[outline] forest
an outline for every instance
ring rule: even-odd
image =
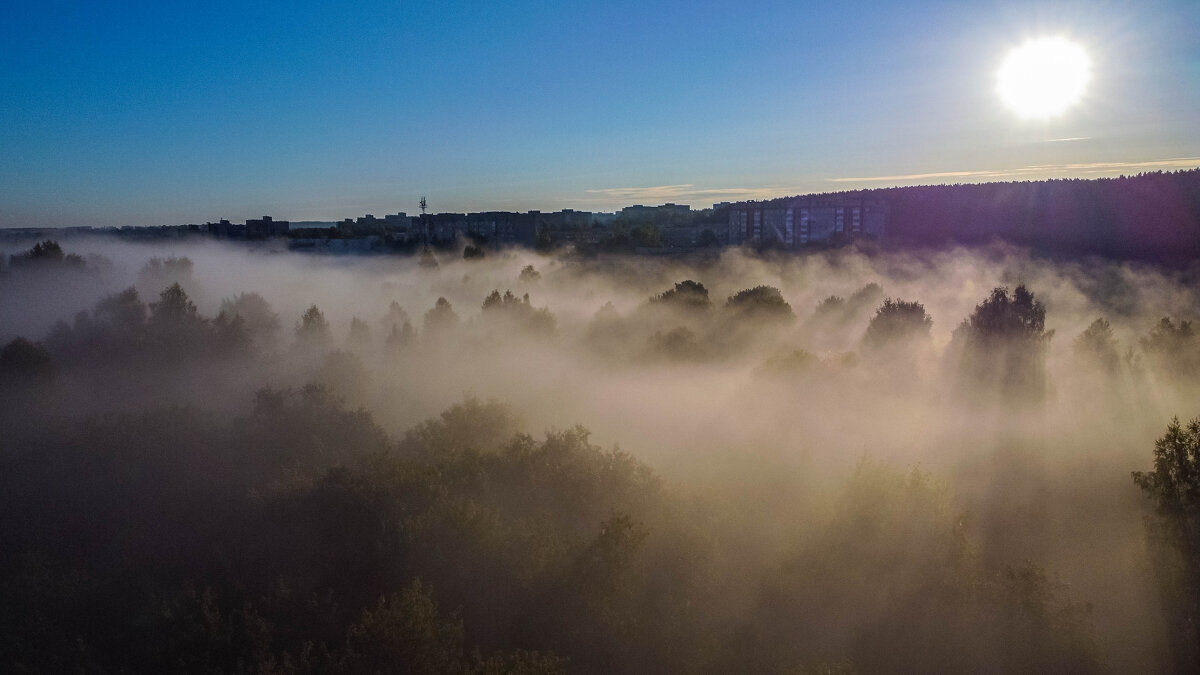
[[[887,253],[849,247],[794,258],[732,250],[694,262],[615,256],[577,260],[525,251],[402,258],[336,258],[197,242],[141,244],[79,239],[30,243],[0,256],[0,670],[15,673],[775,673],[779,674],[1193,672],[1200,668],[1200,339],[1200,266],[1040,258],[1010,244]]]
[[[1066,260],[1089,256],[1186,266],[1200,256],[1200,168],[1170,172],[1156,171],[1127,176],[910,186],[851,191],[841,194],[878,200],[888,207],[887,239],[891,248],[942,248],[953,245],[982,246],[998,240]],[[767,202],[784,205],[792,198],[784,198]]]

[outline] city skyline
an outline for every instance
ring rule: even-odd
[[[1116,175],[1200,167],[1200,7],[1185,0],[1152,0],[1132,7],[1112,2],[1023,2],[983,8],[926,0],[899,7],[880,2],[740,6],[731,3],[563,5],[367,2],[349,9],[312,2],[253,8],[218,2],[197,10],[125,3],[102,7],[16,2],[4,26],[0,82],[7,93],[0,105],[0,227],[154,225],[273,216],[294,221],[339,219],[348,214],[411,212],[422,194],[441,212],[560,210],[612,211],[631,204],[687,203],[700,208],[719,202],[900,185]],[[995,90],[995,75],[1006,52],[1031,36],[1066,35],[1086,48],[1094,67],[1081,103],[1053,119],[1025,121],[1004,108]]]

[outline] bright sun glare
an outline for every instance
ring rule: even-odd
[[[1003,101],[1018,115],[1028,118],[1048,118],[1062,113],[1080,99],[1090,78],[1091,62],[1086,52],[1079,44],[1059,37],[1032,40],[1010,52],[1005,59],[998,73],[998,91]]]

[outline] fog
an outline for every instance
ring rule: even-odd
[[[1051,260],[1009,246],[900,252],[851,248],[778,258],[731,250],[696,259],[546,256],[515,249],[464,261],[459,250],[436,251],[437,267],[414,257],[315,256],[288,252],[277,245],[174,242],[168,245],[74,238],[61,243],[84,264],[12,263],[0,274],[0,346],[22,336],[45,349],[53,376],[35,380],[9,373],[3,384],[6,473],[12,474],[73,429],[155,410],[194,410],[219,429],[253,416],[263,390],[297,392],[318,383],[347,411],[364,410],[402,455],[421,423],[457,406],[499,404],[512,419],[477,433],[472,448],[485,453],[520,430],[538,438],[582,425],[598,448],[618,448],[651,470],[667,496],[661,509],[617,504],[579,527],[584,540],[616,514],[631,514],[644,538],[641,566],[648,588],[670,583],[671,555],[705,551],[692,568],[705,581],[678,634],[714,640],[688,656],[631,647],[627,663],[577,634],[554,643],[534,627],[497,629],[494,604],[476,608],[470,591],[435,581],[431,592],[444,611],[462,611],[466,645],[555,653],[570,671],[682,669],[808,672],[1075,670],[1084,667],[1061,654],[1084,654],[1100,670],[1152,672],[1179,668],[1142,520],[1153,510],[1129,474],[1152,467],[1154,443],[1172,419],[1200,416],[1200,350],[1162,337],[1162,318],[1177,326],[1200,315],[1200,271],[1098,260]],[[957,592],[974,597],[993,582],[948,592],[923,556],[946,536],[978,576],[1034,586],[1062,647],[1029,648],[1031,637],[996,629],[1008,619],[980,620],[977,635],[955,611],[925,611]],[[146,334],[120,334],[112,298],[131,286],[150,308]],[[992,328],[982,307],[1003,288],[992,308],[1001,313],[1022,302],[1020,335]],[[169,323],[167,289],[174,282],[195,307],[195,318]],[[836,576],[842,565],[867,565],[875,586]],[[334,452],[309,474],[358,461]],[[910,620],[928,643],[888,632]],[[1094,341],[1081,337],[1099,318],[1111,328]],[[895,325],[882,319],[885,300],[896,301]],[[1014,644],[1026,645],[1033,661],[1012,660]]]

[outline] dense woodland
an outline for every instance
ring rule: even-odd
[[[1001,240],[1046,254],[1067,258],[1083,255],[1097,255],[1115,259],[1176,263],[1186,263],[1200,257],[1200,168],[1173,172],[1153,172],[1113,178],[1040,180],[885,188],[845,193],[881,200],[889,209],[887,233],[895,246],[979,245]]]
[[[37,285],[63,289],[118,286],[36,334],[3,335],[0,363],[0,670],[21,673],[461,673],[756,672],[768,673],[1192,671],[1200,667],[1200,421],[1200,337],[1190,321],[1200,307],[1186,273],[1124,268],[1052,276],[1018,255],[968,269],[1018,269],[1028,284],[997,277],[956,316],[936,315],[944,300],[907,295],[918,282],[945,289],[958,258],[910,262],[832,256],[810,274],[739,256],[706,268],[641,271],[511,256],[349,274],[370,288],[349,311],[288,296],[294,275],[222,296],[209,290],[228,269],[183,256],[129,252],[134,277],[108,258],[72,254],[47,241],[16,257],[0,275],[0,304],[20,309]],[[611,446],[572,418],[533,427],[539,387],[558,397],[580,397],[579,411],[641,395],[613,425],[597,411]],[[1111,576],[1065,581],[1054,565],[1109,549]],[[468,384],[440,413],[410,422],[396,410]],[[687,448],[665,473],[636,451],[674,439]],[[730,390],[726,420],[706,415],[696,391]],[[1072,335],[1055,334],[1054,302],[1078,313]],[[1081,589],[1138,599],[1116,612]],[[910,437],[922,447],[893,455]]]
[[[896,188],[880,191],[891,206],[891,232],[907,241],[928,244],[943,244],[947,241],[976,244],[998,239],[1060,255],[1097,254],[1115,258],[1166,261],[1188,261],[1200,257],[1200,169],[1170,173],[1157,172],[1117,178],[1075,179],[929,187]]]

